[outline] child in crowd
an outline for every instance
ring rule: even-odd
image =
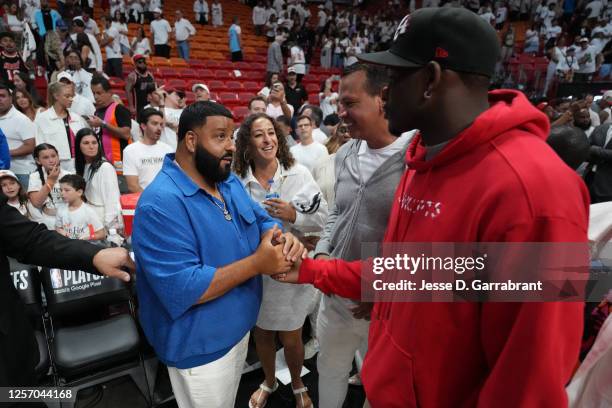
[[[85,201],[84,192],[86,187],[86,183],[82,176],[74,174],[70,174],[63,177],[59,180],[61,187],[61,193],[64,201],[64,205],[59,206],[57,210],[55,229],[57,232],[71,239],[94,240],[102,240],[106,238],[106,232],[102,223],[94,210]]]
[[[25,192],[16,175],[11,170],[0,170],[0,185],[2,193],[8,198],[8,204],[20,211],[21,214],[31,219],[31,213],[33,208]]]
[[[69,173],[61,168],[59,156],[57,149],[53,145],[46,143],[41,143],[35,147],[33,154],[36,164],[37,170],[30,175],[28,189],[28,196],[33,206],[38,210],[36,215],[31,218],[34,220],[43,223],[50,229],[55,229],[55,218],[57,205],[63,203],[63,199],[59,185],[58,180]]]

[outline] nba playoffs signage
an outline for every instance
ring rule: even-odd
[[[41,272],[41,276],[49,304],[66,302],[82,298],[124,289],[124,286],[121,281],[77,270],[66,270],[53,268],[49,269],[44,268]]]

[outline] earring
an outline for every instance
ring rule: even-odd
[[[431,96],[431,92],[429,89],[425,91],[424,96],[426,98],[430,98]]]

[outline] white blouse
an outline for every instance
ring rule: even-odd
[[[96,212],[98,216],[103,222],[104,226],[108,228],[116,221],[119,225],[123,225],[121,212],[120,195],[116,171],[112,165],[105,161],[94,174],[90,180],[90,165],[86,163],[84,171],[84,177],[86,181],[86,186],[85,195],[88,202]]]

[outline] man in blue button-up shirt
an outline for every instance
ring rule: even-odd
[[[282,233],[274,220],[246,193],[241,183],[230,171],[232,157],[235,147],[232,140],[233,122],[231,114],[224,106],[211,102],[198,102],[187,107],[179,120],[177,155],[166,155],[162,170],[142,194],[135,213],[133,238],[137,267],[141,322],[145,333],[161,361],[168,366],[171,382],[179,407],[233,407],[247,348],[249,332],[256,322],[262,294],[261,273],[272,274],[288,271],[294,261],[305,254],[303,245],[289,233]]]

